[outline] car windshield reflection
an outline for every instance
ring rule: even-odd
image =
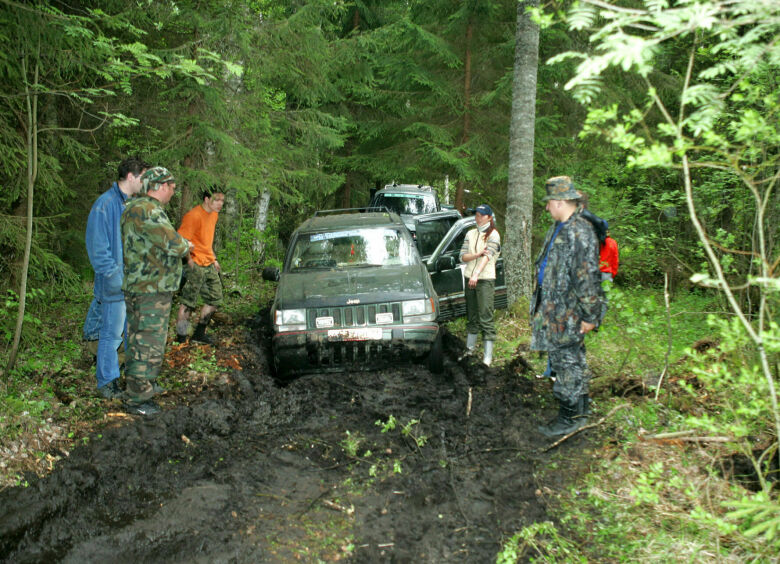
[[[377,207],[385,207],[390,210],[399,214],[410,215],[418,215],[436,212],[436,205],[434,196],[430,194],[413,195],[407,194],[393,194],[387,193],[378,195],[373,205]]]
[[[401,234],[398,230],[382,228],[365,228],[304,234],[297,239],[291,254],[288,272],[298,272],[310,270],[378,267],[391,266],[406,266],[414,264],[414,248],[411,240]]]

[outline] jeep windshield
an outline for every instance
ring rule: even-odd
[[[342,230],[300,234],[295,241],[287,272],[300,272],[309,270],[393,266],[413,266],[415,249],[411,240],[396,229],[378,228],[354,228]]]
[[[375,207],[385,207],[394,212],[405,215],[417,215],[437,212],[435,199],[433,194],[420,194],[398,193],[385,192],[376,195],[375,199],[372,205]]]

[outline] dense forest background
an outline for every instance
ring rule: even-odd
[[[505,216],[517,3],[513,0],[474,0],[459,2],[433,0],[424,2],[274,2],[270,1],[152,2],[2,3],[2,32],[5,42],[2,64],[0,236],[1,291],[19,292],[28,205],[34,206],[29,283],[31,290],[52,284],[78,292],[91,275],[82,238],[90,204],[114,179],[117,162],[132,153],[173,170],[180,187],[169,212],[174,223],[198,198],[200,188],[213,184],[223,186],[229,195],[225,218],[220,223],[222,249],[243,269],[281,256],[285,240],[299,222],[317,208],[364,206],[371,188],[395,181],[433,184],[443,199],[467,208],[486,200],[496,209],[501,230]],[[587,47],[587,34],[569,30],[559,21],[542,30],[540,39],[534,159],[536,238],[548,227],[540,199],[544,178],[568,173],[590,197],[590,207],[609,221],[614,236],[621,244],[621,284],[661,284],[665,273],[683,285],[704,259],[686,213],[679,172],[627,169],[626,151],[600,139],[578,136],[588,111],[564,87],[574,71],[574,63],[544,64],[554,55]],[[735,198],[729,179],[713,176],[699,197],[710,224],[737,238],[750,236],[753,209]],[[615,75],[600,101],[631,105],[644,93],[644,82]],[[671,46],[665,54],[664,82],[671,89],[683,78],[686,62]],[[32,201],[28,202],[29,160],[32,143],[37,154]]]

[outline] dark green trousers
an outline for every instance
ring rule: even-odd
[[[151,399],[154,395],[152,383],[159,375],[164,357],[172,298],[172,292],[148,294],[125,294],[128,327],[127,338],[128,347],[125,372],[128,400],[137,404]]]
[[[495,341],[496,335],[494,320],[494,304],[495,280],[478,280],[476,289],[472,289],[468,287],[468,279],[465,282],[465,295],[467,314],[467,332],[474,334],[482,333],[483,341]]]

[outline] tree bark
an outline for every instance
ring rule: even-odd
[[[271,193],[269,189],[265,189],[260,195],[257,201],[255,219],[255,229],[258,234],[255,238],[253,244],[253,249],[257,256],[258,264],[264,261],[265,242],[261,235],[265,230],[267,223],[268,212]]]
[[[470,130],[470,117],[471,79],[471,59],[472,57],[471,46],[473,35],[473,22],[470,20],[467,27],[466,34],[464,64],[464,100],[463,129],[461,143],[463,145],[469,140]],[[465,202],[464,200],[465,186],[463,179],[458,179],[455,198],[455,205],[457,209],[461,211],[465,210]]]
[[[510,132],[505,244],[504,252],[509,305],[522,296],[531,297],[533,275],[531,249],[532,232],[534,143],[535,127],[535,109],[538,63],[539,27],[532,21],[525,8],[539,5],[537,0],[524,0],[517,4],[517,23],[513,86],[513,94]]]

